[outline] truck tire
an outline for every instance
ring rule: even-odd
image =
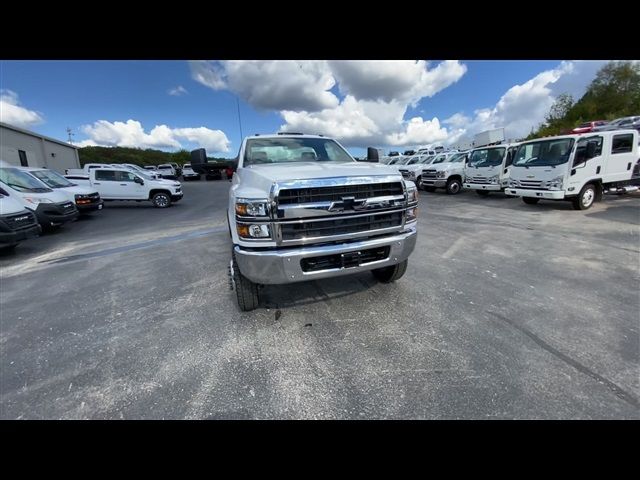
[[[481,190],[476,190],[476,193],[480,196],[485,197],[489,195],[489,191]]]
[[[372,273],[375,278],[382,283],[391,283],[397,280],[403,276],[406,271],[408,263],[408,258],[402,262],[396,265],[391,266],[372,270]]]
[[[231,276],[239,307],[241,311],[251,311],[257,308],[259,303],[258,285],[246,278],[240,271],[236,261],[235,252],[232,252],[231,269]]]
[[[154,207],[161,208],[168,208],[171,204],[171,197],[168,193],[164,192],[158,192],[153,195],[151,200]]]
[[[539,201],[541,199],[537,198],[527,197],[522,197],[522,199],[525,204],[532,205],[536,205]]]
[[[596,188],[593,184],[589,183],[583,187],[578,196],[572,199],[573,208],[576,210],[586,210],[590,208],[593,204],[596,198],[597,193]]]
[[[418,190],[422,190],[424,188],[421,185],[421,176],[418,176],[416,179],[416,186]]]
[[[459,179],[454,178],[449,180],[446,185],[446,190],[447,194],[451,195],[455,195],[459,193],[462,189],[462,185]]]

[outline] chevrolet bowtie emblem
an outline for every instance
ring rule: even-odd
[[[333,212],[336,211],[360,210],[366,207],[366,200],[362,200],[356,201],[355,197],[349,196],[351,197],[342,197],[341,201],[333,201],[330,206],[328,210]]]

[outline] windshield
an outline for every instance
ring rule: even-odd
[[[20,192],[51,192],[52,190],[44,185],[41,181],[26,173],[15,168],[0,168],[0,181]]]
[[[61,175],[55,172],[47,170],[37,170],[33,171],[28,172],[36,177],[44,183],[49,187],[54,188],[58,188],[69,187],[74,186],[74,184]]]
[[[453,163],[458,163],[463,162],[466,155],[466,153],[458,153],[453,155],[452,155],[448,161],[448,162]]]
[[[268,163],[316,162],[324,162],[328,161],[346,163],[355,161],[338,143],[332,140],[323,138],[296,138],[285,137],[281,138],[250,138],[246,143],[243,166]]]
[[[159,168],[157,169],[161,169],[165,170],[174,168],[171,166],[167,166],[161,165],[157,167]]]
[[[447,158],[447,155],[445,154],[439,154],[441,155],[437,155],[431,163],[432,164],[437,164],[446,162]]]
[[[474,167],[491,167],[501,165],[505,152],[506,148],[487,148],[483,149],[474,150],[471,155],[469,161],[469,166]]]
[[[573,138],[562,138],[564,139],[547,140],[523,144],[519,146],[516,152],[513,163],[514,166],[551,166],[563,164],[568,161],[574,142]]]
[[[182,170],[187,169],[191,169],[191,165],[189,164],[184,164],[182,168],[184,169]]]
[[[407,163],[407,165],[411,165],[415,164],[420,163],[423,158],[419,155],[415,155],[417,156],[412,156]]]

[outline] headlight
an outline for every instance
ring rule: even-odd
[[[510,179],[509,182],[509,187],[519,187],[519,182],[518,180]]]
[[[414,203],[418,201],[418,195],[417,188],[414,186],[410,186],[412,187],[407,187],[408,202],[410,203]]]
[[[499,175],[494,175],[488,179],[490,184],[497,184],[499,181]]]
[[[416,175],[416,172],[414,171],[410,171],[409,170],[408,175],[411,179],[415,179]]]
[[[35,205],[42,203],[54,203],[53,201],[47,198],[37,197],[23,197],[24,199],[25,200]]]
[[[563,180],[564,180],[563,176],[559,176],[557,177],[552,179],[547,182],[549,189],[554,190],[561,190],[563,186]]]
[[[249,199],[243,199],[241,198],[236,200],[235,209],[237,215],[245,217],[264,217],[268,216],[268,200],[256,199],[257,200]]]
[[[414,208],[407,209],[406,212],[406,222],[404,223],[408,223],[413,222],[417,220],[418,208],[416,207],[412,207]]]
[[[238,234],[241,238],[260,239],[270,239],[271,237],[269,225],[263,224],[237,224],[236,228]]]
[[[436,177],[438,178],[442,178],[446,176],[446,171],[437,171],[436,173]]]

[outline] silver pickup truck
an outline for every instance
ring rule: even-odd
[[[271,135],[256,135],[244,139],[239,152],[237,170],[233,176],[229,196],[228,217],[229,231],[233,244],[230,272],[240,309],[246,311],[255,309],[259,302],[259,285],[264,284],[283,284],[346,275],[369,269],[379,281],[386,283],[399,279],[406,271],[409,256],[414,249],[417,233],[417,189],[413,182],[405,181],[396,169],[378,163],[358,162],[335,140],[321,136],[286,133]]]

